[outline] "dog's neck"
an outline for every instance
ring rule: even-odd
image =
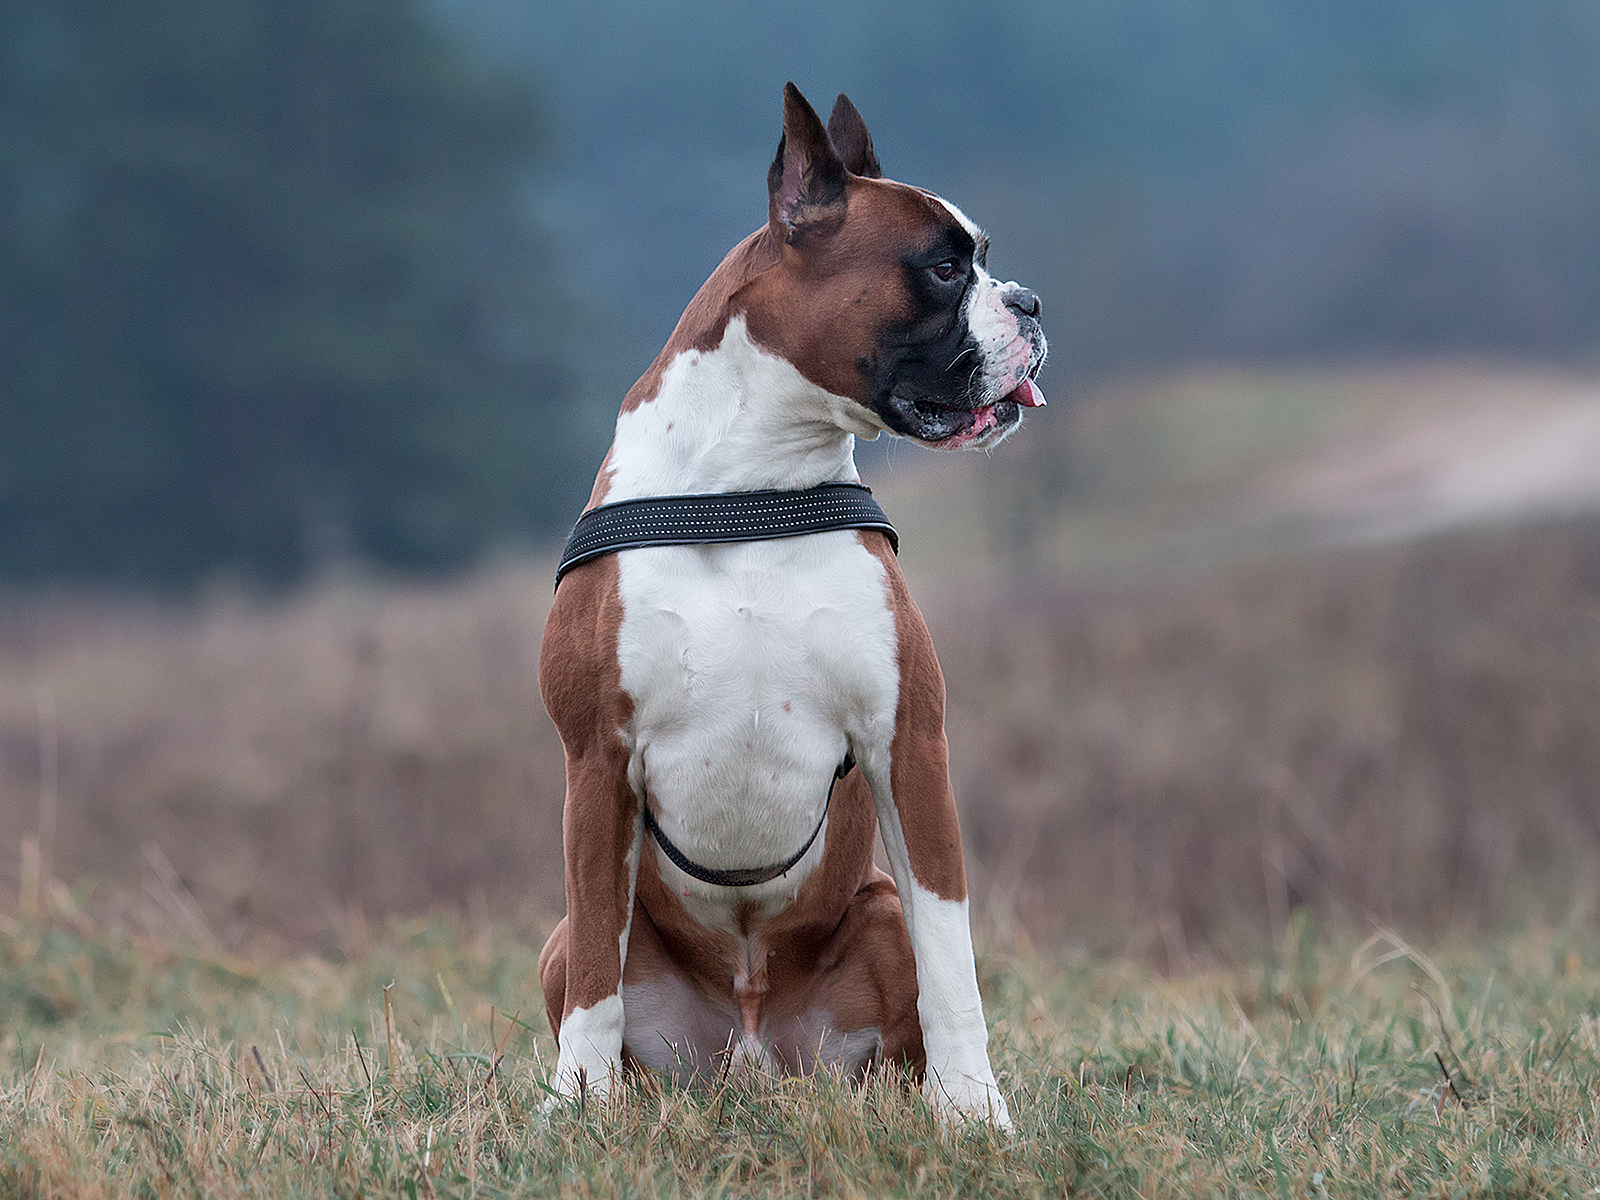
[[[608,464],[611,476],[605,499],[609,502],[649,495],[803,488],[830,481],[857,481],[853,455],[855,432],[874,433],[859,407],[808,382],[792,365],[762,349],[749,338],[743,317],[734,317],[714,350],[684,350],[665,368],[656,398],[620,414]]]
[[[823,482],[859,480],[853,457],[855,436],[876,437],[883,427],[866,409],[809,381],[794,365],[760,346],[751,337],[737,297],[742,285],[773,263],[775,255],[764,230],[736,248],[691,303],[666,349],[630,394],[617,421],[615,437],[592,502],[611,502],[654,495],[806,488]]]

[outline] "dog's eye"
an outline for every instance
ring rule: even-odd
[[[936,277],[943,282],[950,282],[966,274],[960,263],[952,259],[947,259],[935,265],[932,270]]]

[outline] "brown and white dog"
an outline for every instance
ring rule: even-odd
[[[560,586],[542,643],[540,690],[566,748],[565,866],[568,912],[542,952],[539,969],[551,1028],[558,1034],[557,1092],[608,1095],[624,1062],[687,1079],[723,1070],[725,1059],[768,1071],[805,1072],[822,1065],[858,1076],[880,1061],[909,1064],[940,1111],[1010,1124],[989,1060],[971,939],[960,831],[947,765],[943,681],[930,638],[883,533],[845,529],[765,542],[631,549],[575,567]],[[730,253],[691,302],[664,350],[627,395],[589,507],[636,497],[775,489],[857,480],[853,442],[887,430],[936,448],[993,446],[1021,423],[1020,408],[1044,403],[1032,381],[1046,353],[1035,294],[985,271],[986,237],[957,208],[928,192],[883,179],[861,115],[840,95],[827,128],[792,84],[785,89],[784,134],[769,176],[769,222]],[[822,822],[820,835],[786,875],[749,887],[706,883],[679,869],[645,833],[645,805],[666,837],[697,865],[731,869],[784,861]],[[873,865],[874,826],[881,831],[893,879]]]

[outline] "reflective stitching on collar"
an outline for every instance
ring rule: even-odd
[[[847,528],[872,529],[885,533],[897,554],[899,537],[866,485],[836,481],[801,490],[780,490],[648,497],[599,506],[583,514],[574,525],[556,573],[557,588],[564,573],[584,561],[623,550],[650,546],[711,544],[778,539]]]

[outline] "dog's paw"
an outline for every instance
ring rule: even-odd
[[[564,1019],[558,1038],[559,1054],[552,1082],[552,1090],[544,1105],[546,1112],[570,1101],[606,1103],[620,1087],[623,1021],[621,996],[613,996],[588,1009],[576,1009]]]
[[[937,1072],[930,1063],[925,1076],[923,1093],[930,1106],[950,1123],[965,1121],[986,1121],[1000,1131],[1010,1132],[1013,1126],[1006,1101],[986,1061],[980,1069],[968,1072],[952,1068]]]
[[[582,1065],[564,1072],[559,1064],[547,1094],[538,1107],[547,1117],[565,1109],[581,1112],[589,1106],[606,1107],[621,1091],[621,1070],[619,1066],[591,1073],[588,1067]]]

